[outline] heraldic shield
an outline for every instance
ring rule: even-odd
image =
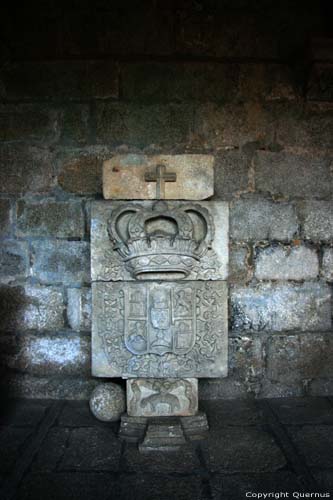
[[[186,354],[194,347],[196,335],[196,315],[195,292],[188,284],[164,284],[141,285],[139,290],[135,287],[127,287],[125,295],[125,345],[130,352],[137,355],[151,353],[162,355],[169,352],[176,354]]]

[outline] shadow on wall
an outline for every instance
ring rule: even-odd
[[[81,336],[74,332],[67,334],[61,327],[55,328],[56,324],[50,324],[49,309],[53,307],[49,300],[41,302],[38,289],[33,295],[33,288],[18,286],[1,286],[0,291],[0,308],[1,312],[0,323],[0,393],[1,401],[7,401],[7,404],[2,406],[2,413],[10,411],[14,405],[8,403],[8,399],[31,397],[39,398],[70,399],[88,399],[95,386],[104,382],[115,382],[125,388],[126,381],[119,379],[100,379],[91,377],[90,354],[90,335],[85,334]],[[60,309],[62,315],[65,309]],[[53,330],[49,331],[51,325]]]
[[[0,330],[1,334],[0,341],[0,398],[3,403],[1,406],[1,417],[9,415],[14,409],[15,403],[9,400],[14,396],[13,390],[15,373],[10,367],[10,360],[17,358],[20,350],[17,329],[20,323],[19,319],[23,314],[26,301],[24,290],[22,287],[16,287],[2,286],[0,289],[0,308],[1,312],[0,321]]]

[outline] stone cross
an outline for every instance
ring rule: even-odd
[[[165,199],[165,182],[175,182],[177,178],[176,173],[167,173],[165,165],[156,165],[156,172],[149,172],[145,173],[145,182],[156,182],[156,199]]]

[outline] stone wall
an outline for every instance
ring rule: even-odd
[[[329,36],[330,2],[322,1],[174,1],[128,1],[62,2],[37,0],[18,9],[16,5],[1,12],[0,71],[0,224],[1,237],[0,272],[2,387],[19,396],[86,398],[96,382],[90,378],[90,343],[91,309],[89,249],[89,201],[101,198],[101,162],[115,154],[132,152],[159,153],[213,153],[216,161],[216,199],[230,201],[230,376],[225,380],[201,381],[202,398],[333,394],[332,270],[333,260],[332,158],[333,144],[333,42]]]

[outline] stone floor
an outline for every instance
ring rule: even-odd
[[[11,404],[0,420],[0,500],[56,500],[60,499],[81,500],[164,500],[235,499],[258,498],[258,493],[271,493],[270,498],[293,498],[292,492],[298,492],[298,498],[306,498],[303,493],[330,493],[333,498],[333,398],[288,399],[254,401],[205,401],[201,408],[207,412],[211,430],[207,441],[189,443],[181,452],[165,454],[154,452],[144,455],[139,454],[134,445],[123,444],[117,437],[118,426],[98,422],[91,415],[86,402],[72,402],[29,400],[21,400]],[[283,492],[284,496],[271,495]]]

